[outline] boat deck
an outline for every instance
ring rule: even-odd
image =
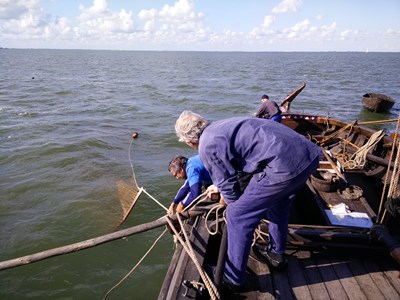
[[[221,299],[342,299],[400,299],[400,265],[388,255],[386,251],[362,249],[351,249],[297,250],[289,249],[287,253],[289,261],[287,269],[283,270],[276,270],[250,256],[248,263],[248,278],[245,289],[239,294],[232,294],[223,290],[221,292]],[[202,298],[195,289],[186,287],[182,282],[197,282],[201,280],[194,264],[182,247],[178,244],[158,299],[208,299],[207,291]],[[207,264],[208,257],[204,257],[207,247],[212,247],[215,237],[210,237],[204,227],[204,219],[197,217],[196,224],[192,224],[190,238],[195,252],[200,264]]]
[[[393,259],[386,254],[381,253],[376,255],[370,254],[366,255],[343,253],[299,251],[289,254],[289,264],[286,270],[278,271],[250,257],[249,262],[249,278],[250,286],[248,291],[237,297],[237,299],[400,299],[400,271]]]

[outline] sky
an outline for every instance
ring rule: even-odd
[[[344,51],[400,52],[400,0],[214,0],[77,0],[0,0],[0,47],[7,48],[87,49],[181,51]]]

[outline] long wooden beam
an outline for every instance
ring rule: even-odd
[[[159,219],[122,230],[97,237],[83,241],[47,250],[33,254],[1,262],[0,263],[0,270],[8,269],[19,266],[46,259],[52,257],[70,253],[93,247],[102,244],[122,238],[151,230],[163,226],[167,225],[167,218],[172,219],[175,223],[176,219],[176,215],[166,216]],[[206,208],[198,210],[181,212],[182,218],[186,219],[203,214],[206,210]]]

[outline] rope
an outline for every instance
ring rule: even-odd
[[[387,197],[387,199],[394,198],[398,184],[400,173],[400,143],[397,142],[399,129],[400,125],[400,114],[397,122],[395,134],[393,141],[392,148],[386,175],[380,204],[378,212],[378,221],[382,210],[384,199],[385,192],[387,187],[388,179],[392,160],[395,150],[397,144],[397,153],[392,173],[392,177]],[[385,217],[387,209],[385,209],[381,218],[380,221],[382,223]]]
[[[350,123],[338,130],[324,138],[319,142],[319,145],[322,146],[329,140],[334,138],[338,136],[342,133],[349,129],[349,135],[352,130],[353,126],[355,125],[356,121],[352,121],[354,122]],[[328,118],[327,120],[327,126],[329,123]]]
[[[190,204],[183,209],[183,211],[190,210],[188,209],[193,208],[195,207],[202,202],[203,202],[208,199],[207,195],[207,191],[206,191],[200,195],[193,200]]]
[[[156,199],[145,190],[143,188],[143,192],[145,192],[147,196],[148,196],[161,207],[166,211],[168,211],[168,208],[167,208]]]
[[[132,269],[116,284],[107,292],[103,299],[104,300],[107,298],[110,293],[127,279],[135,270],[146,257],[151,251],[155,246],[157,243],[166,232],[167,231],[167,227],[163,232],[155,241],[152,245],[144,255]]]
[[[182,246],[194,263],[206,287],[209,292],[211,299],[216,300],[216,299],[220,299],[220,296],[215,286],[212,282],[208,275],[202,268],[196,257],[192,248],[186,232],[183,229],[183,225],[179,215],[179,213],[176,213],[177,216],[180,224],[181,225],[181,229],[184,234],[187,243],[180,237],[178,232],[176,230],[172,222],[168,217],[167,221],[171,229],[180,242]]]
[[[206,216],[206,226],[207,232],[211,235],[216,235],[219,231],[219,221],[220,223],[219,216],[219,212],[221,209],[225,209],[225,206],[220,204],[215,206],[210,209]],[[213,213],[214,211],[215,209],[215,213],[216,227],[215,231],[211,231],[211,230],[208,226],[208,222],[207,222],[212,212]],[[226,224],[226,220],[225,215],[226,211],[224,211],[223,214],[223,219],[225,222]]]
[[[136,178],[133,165],[132,160],[131,154],[131,150],[133,143],[133,139],[131,139],[130,144],[128,148],[128,156],[132,172],[132,176],[134,179],[136,183]]]
[[[187,237],[187,233],[184,229],[183,231],[183,235],[184,234],[187,245],[191,253],[196,266],[198,267],[198,270],[206,286],[210,293],[210,295],[212,299],[220,299],[219,294],[217,289],[208,275],[201,267],[198,261],[188,236]],[[177,217],[177,218],[182,229],[183,229],[183,223],[179,213],[178,212]],[[211,294],[214,294],[214,298]]]
[[[345,161],[344,162],[344,167],[349,169],[362,168],[364,167],[367,160],[366,158],[369,151],[374,148],[379,141],[383,138],[385,134],[383,130],[380,130],[371,135],[371,136],[367,143],[365,144],[353,154],[349,160]]]
[[[253,235],[252,247],[253,246],[254,246],[258,239],[266,243],[270,242],[269,241],[269,234],[262,231],[261,228],[261,222],[268,223],[269,223],[269,221],[265,219],[263,219],[258,226]]]

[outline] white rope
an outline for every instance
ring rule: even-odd
[[[392,198],[396,197],[396,193],[398,185],[400,174],[400,151],[398,150],[397,149],[397,154],[393,169],[392,175],[392,179],[390,185],[388,193],[388,198]]]
[[[396,148],[397,149],[397,153],[392,173],[392,176],[389,189],[387,196],[387,201],[391,201],[390,198],[395,197],[396,190],[398,185],[398,181],[400,174],[400,168],[399,164],[400,164],[399,158],[400,154],[400,143],[396,140],[398,140],[399,127],[400,123],[400,113],[399,115],[396,127],[395,135],[393,141],[392,148],[390,156],[382,192],[381,200],[378,212],[378,220],[382,223],[385,217],[386,213],[386,208],[384,211],[380,219],[382,208],[383,208],[385,192],[387,187],[390,170],[393,156]]]
[[[151,195],[145,190],[143,188],[143,192],[147,193],[145,194],[147,195],[161,207],[166,211],[168,211],[168,208],[167,208],[161,203]]]
[[[137,187],[136,175],[135,177],[135,175],[132,159],[131,150],[133,143],[133,137],[130,142],[130,144],[128,150],[128,156],[132,172],[132,176]]]
[[[215,286],[212,282],[208,275],[202,268],[196,257],[186,233],[183,229],[179,215],[179,213],[175,213],[180,221],[181,229],[185,236],[186,242],[180,237],[172,222],[168,217],[167,221],[171,229],[180,242],[182,246],[194,263],[206,287],[209,292],[211,299],[216,300],[220,299],[220,296]]]
[[[396,193],[397,188],[400,175],[400,144],[398,141],[399,130],[400,124],[400,112],[399,115],[396,127],[395,135],[393,139],[392,155],[396,148],[397,149],[397,153],[392,173],[392,178],[388,193],[388,198],[394,198]]]
[[[344,162],[344,167],[347,168],[353,169],[358,168],[362,168],[364,167],[367,160],[366,158],[369,151],[374,148],[377,143],[383,138],[385,134],[383,130],[380,130],[372,134],[367,143],[366,143],[352,155],[350,159]]]
[[[211,208],[207,214],[205,220],[206,218],[206,226],[207,232],[211,235],[216,235],[219,231],[219,212],[220,210],[225,208],[225,206],[220,204]],[[208,220],[210,217],[210,216],[215,210],[215,215],[216,227],[215,231],[211,231],[211,230],[208,225]],[[223,218],[226,224],[226,220],[224,215],[223,214]],[[225,214],[226,210],[222,213]]]

